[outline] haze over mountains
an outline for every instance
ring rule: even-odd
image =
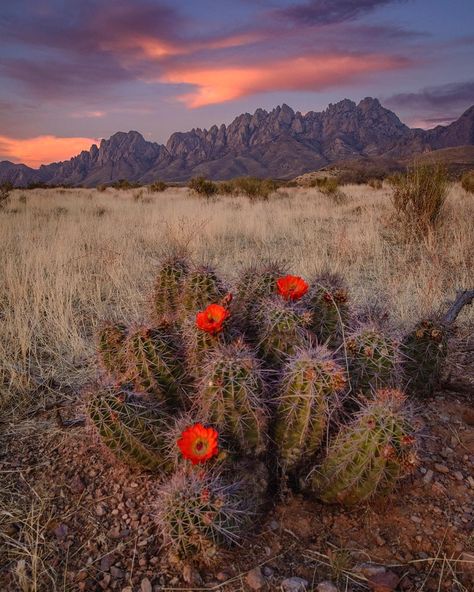
[[[119,132],[67,161],[42,166],[36,169],[6,161],[0,162],[0,181],[11,181],[16,187],[36,183],[94,186],[124,179],[146,183],[159,179],[167,181],[185,181],[194,176],[202,175],[216,180],[248,175],[286,179],[335,163],[360,157],[385,157],[393,159],[403,159],[419,153],[450,147],[474,145],[474,104],[449,126],[438,126],[432,130],[412,129],[402,123],[393,112],[383,107],[377,99],[365,98],[359,104],[347,99],[329,105],[326,111],[299,113],[284,104],[269,112],[258,108],[253,115],[247,113],[239,116],[229,125],[213,126],[208,130],[194,129],[186,133],[178,132],[172,134],[165,145],[147,141],[137,131]]]

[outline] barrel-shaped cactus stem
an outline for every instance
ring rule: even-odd
[[[330,347],[334,349],[340,347],[343,341],[345,329],[349,319],[349,314],[348,291],[341,277],[337,275],[327,273],[320,276],[312,283],[312,287],[310,291],[310,305],[312,313],[312,328],[316,334],[320,343],[325,343]]]
[[[185,258],[180,256],[173,256],[165,260],[159,268],[155,281],[151,299],[153,317],[158,324],[165,322],[174,323],[179,319],[184,282],[189,270],[189,264]]]

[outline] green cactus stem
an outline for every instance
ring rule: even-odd
[[[348,291],[343,281],[339,276],[332,274],[324,274],[316,279],[310,292],[310,305],[312,312],[312,328],[316,334],[320,343],[325,343],[330,347],[335,349],[341,346],[344,335],[344,330],[348,322],[349,316]]]

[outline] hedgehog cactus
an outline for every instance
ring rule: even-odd
[[[90,396],[87,409],[91,422],[104,444],[119,458],[132,465],[151,471],[168,471],[170,467],[166,454],[166,443],[163,436],[164,431],[169,419],[161,407],[147,402],[141,396],[125,390],[102,387]]]
[[[319,341],[325,343],[330,347],[334,348],[338,347],[342,344],[344,333],[344,328],[348,321],[349,314],[348,297],[348,292],[342,280],[338,275],[326,274],[316,279],[310,295],[310,303],[312,311],[312,327],[318,337]]]
[[[160,324],[164,321],[169,322],[175,321],[179,312],[181,300],[181,293],[188,270],[188,264],[182,257],[173,257],[164,261],[159,270],[156,279],[152,299],[153,316]]]
[[[158,527],[165,540],[180,558],[194,557],[203,563],[209,563],[216,553],[219,546],[231,546],[239,541],[242,535],[250,525],[253,515],[238,484],[229,484],[220,477],[206,473],[204,474],[188,470],[181,470],[176,473],[169,482],[163,485],[158,492],[155,510]]]
[[[325,459],[319,471],[314,473],[311,483],[311,487],[321,500],[327,503],[340,503],[350,506],[368,499],[377,493],[386,494],[393,488],[397,481],[411,472],[416,463],[414,430],[405,407],[405,396],[399,390],[385,389],[377,392],[374,399],[367,402],[350,425],[341,429],[334,442],[330,445]]]
[[[123,375],[124,371],[123,348],[127,332],[125,324],[108,322],[101,329],[98,336],[98,351],[101,363],[110,376],[115,379],[120,379]]]
[[[223,437],[228,440],[230,446],[247,455],[258,454],[265,449],[266,411],[262,402],[263,380],[259,363],[249,348],[240,339],[228,346],[220,346],[213,352],[204,368],[200,386],[195,401],[199,415],[204,417],[205,421],[215,426]]]
[[[263,356],[271,363],[281,363],[287,355],[292,355],[300,347],[311,344],[312,335],[308,328],[311,321],[311,314],[297,302],[285,301],[278,296],[263,300],[257,314],[257,319],[259,326],[259,347]]]
[[[125,377],[125,382],[131,382],[136,390],[150,393],[159,400],[175,408],[180,402],[183,377],[182,365],[180,361],[179,351],[174,338],[166,325],[158,328],[140,327],[128,335],[124,348],[124,354],[127,371]]]
[[[345,371],[333,359],[330,351],[324,345],[313,349],[300,350],[288,360],[283,368],[283,377],[277,397],[278,405],[274,429],[274,440],[278,450],[280,461],[285,471],[295,468],[301,461],[311,458],[321,445],[326,432],[330,415],[338,406],[338,396],[346,385]]]
[[[214,270],[208,267],[200,267],[189,272],[185,279],[180,299],[180,301],[184,316],[195,313],[206,308],[209,304],[218,302],[225,296],[226,292],[222,282]]]
[[[241,273],[236,286],[236,295],[235,304],[236,314],[240,321],[249,328],[253,334],[256,328],[255,323],[255,317],[258,307],[262,300],[271,296],[276,293],[276,281],[283,273],[279,265],[272,263],[266,265],[249,267]]]
[[[441,322],[434,320],[422,320],[414,328],[405,338],[402,345],[402,350],[404,357],[404,368],[409,388],[420,395],[428,396],[432,395],[438,383],[441,366],[447,356],[447,328]]]
[[[368,395],[376,388],[391,385],[399,358],[399,349],[397,343],[373,325],[369,324],[363,326],[349,336],[346,343],[352,389],[356,392],[361,392]]]

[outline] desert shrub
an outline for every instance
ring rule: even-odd
[[[235,189],[234,185],[232,181],[223,181],[218,184],[218,192],[219,194],[228,195],[233,195]]]
[[[376,190],[381,189],[383,186],[383,181],[380,179],[374,178],[372,178],[368,180],[367,183],[370,187]]]
[[[474,170],[465,173],[464,174],[461,179],[461,185],[464,190],[469,193],[474,193]]]
[[[11,190],[13,189],[13,185],[9,182],[5,182],[0,185],[0,209],[4,208],[6,205],[8,201],[10,194]]]
[[[441,165],[433,165],[416,164],[408,170],[405,175],[401,176],[394,188],[392,200],[395,211],[395,219],[404,231],[406,235],[415,238],[420,238],[436,228],[441,220],[449,183],[446,171]]]
[[[189,183],[188,187],[193,191],[199,195],[209,198],[214,195],[218,193],[218,185],[214,182],[205,178],[201,176],[200,177],[192,178]]]
[[[165,191],[168,187],[168,185],[164,182],[160,180],[158,180],[148,185],[148,190],[151,192],[161,192]]]
[[[137,182],[131,182],[126,179],[121,179],[109,185],[113,188],[120,190],[128,190],[141,187],[141,185]]]
[[[107,185],[103,184],[101,184],[97,186],[97,191],[101,192],[105,192],[107,188]]]
[[[267,200],[271,193],[275,192],[277,188],[276,183],[270,179],[261,179],[254,177],[241,177],[233,180],[234,193],[245,195],[251,199],[260,199]]]
[[[317,188],[323,193],[327,195],[334,194],[338,190],[339,184],[337,177],[326,177],[316,178],[311,181],[310,187]]]

